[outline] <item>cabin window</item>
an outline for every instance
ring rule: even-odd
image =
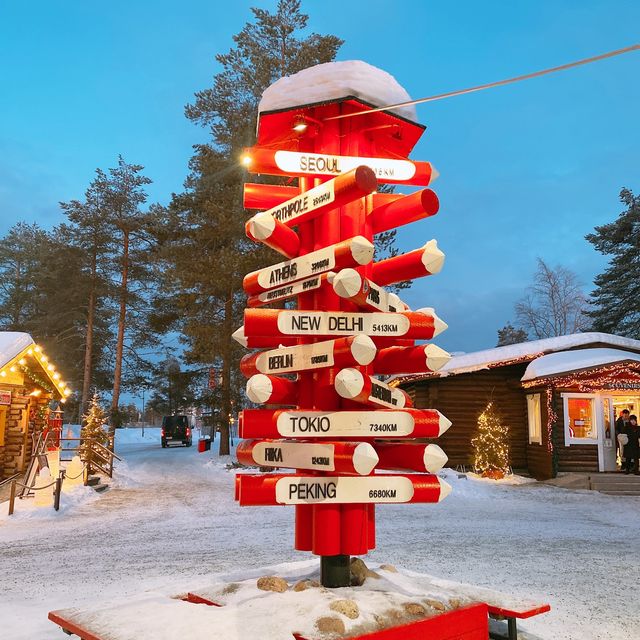
[[[529,443],[533,443],[542,444],[541,412],[541,394],[527,394],[528,417]]]
[[[0,446],[5,446],[5,437],[6,419],[7,411],[8,407],[4,407],[0,406]]]
[[[565,442],[567,445],[572,444],[595,444],[597,441],[597,428],[594,409],[595,397],[586,395],[575,395],[571,396],[567,395],[564,399],[565,435]]]

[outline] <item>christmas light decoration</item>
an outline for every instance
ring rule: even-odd
[[[474,449],[474,467],[482,476],[497,479],[504,477],[509,471],[509,448],[508,441],[509,427],[503,424],[494,407],[494,403],[490,401],[478,419],[478,434],[471,442]]]
[[[84,424],[81,430],[81,439],[83,441],[78,450],[80,456],[84,461],[88,452],[88,444],[84,441],[90,439],[103,445],[108,444],[108,436],[103,427],[107,422],[107,417],[105,412],[100,405],[100,399],[96,391],[91,399],[88,411],[83,417]]]

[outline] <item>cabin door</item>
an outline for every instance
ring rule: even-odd
[[[600,396],[600,427],[598,437],[599,471],[604,472],[611,472],[617,470],[616,451],[615,419],[614,404],[614,398],[609,396]]]

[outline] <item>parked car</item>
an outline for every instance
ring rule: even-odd
[[[170,444],[180,443],[188,447],[192,446],[192,431],[189,425],[188,417],[184,415],[176,415],[172,416],[165,416],[162,421],[161,438],[162,447],[165,448]]]

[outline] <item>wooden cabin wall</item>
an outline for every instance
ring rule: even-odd
[[[541,443],[528,443],[528,427],[527,430],[527,463],[529,474],[538,480],[545,480],[555,477],[555,473],[552,454],[549,450],[548,441],[549,443],[548,424],[547,395],[546,388],[535,388],[531,389],[523,389],[524,395],[533,394],[540,394],[541,418]]]
[[[486,370],[442,378],[427,379],[401,386],[412,396],[416,408],[430,408],[439,410],[453,423],[450,429],[434,442],[441,446],[449,458],[448,466],[453,467],[460,465],[471,466],[473,461],[473,453],[471,441],[476,434],[478,417],[492,398],[505,423],[510,427],[509,442],[510,446],[511,466],[515,469],[527,469],[528,426],[526,396],[519,382],[527,364],[518,364],[491,370]]]
[[[24,417],[29,408],[29,397],[18,395],[13,391],[11,403],[7,408],[5,428],[4,446],[0,447],[0,480],[11,476],[23,470],[25,454],[25,439],[28,435],[28,422]]]
[[[50,396],[44,393],[37,397],[27,395],[28,391],[23,388],[13,388],[3,387],[3,390],[12,390],[11,404],[7,409],[4,446],[0,446],[0,480],[7,478],[26,469],[32,457],[32,436],[42,431],[45,426],[45,421],[39,414],[38,409],[49,404]],[[29,414],[32,408],[35,414],[34,419],[30,420]]]

